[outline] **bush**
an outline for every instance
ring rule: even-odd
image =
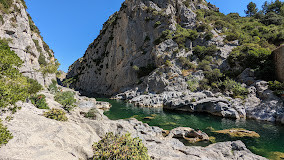
[[[278,81],[269,81],[269,89],[271,89],[276,95],[280,96],[284,94],[284,82],[282,83]]]
[[[191,78],[188,82],[187,80],[188,88],[189,90],[193,92],[195,92],[199,86],[198,80],[194,78]]]
[[[67,121],[68,119],[66,116],[66,114],[63,110],[59,109],[53,109],[55,108],[51,109],[50,111],[44,113],[44,115],[46,118],[53,119],[59,121]]]
[[[46,59],[45,61],[45,57],[41,52],[40,55],[38,59],[38,63],[41,65],[46,66],[47,64]]]
[[[196,69],[196,65],[189,60],[188,58],[184,57],[179,57],[179,61],[180,61],[183,67],[183,68],[190,69]]]
[[[60,92],[56,93],[55,98],[54,96],[55,101],[56,101],[62,105],[63,105],[63,108],[68,111],[72,110],[74,107],[74,105],[73,104],[77,101],[74,98],[74,92],[68,91],[64,92]]]
[[[46,62],[45,66],[43,63],[42,65],[44,66],[41,66],[41,71],[44,76],[48,74],[52,74],[56,73],[60,65],[60,64],[56,59],[55,62],[48,63],[48,65]]]
[[[223,73],[220,73],[222,72],[218,69],[214,69],[212,70],[204,71],[205,77],[207,80],[208,78],[209,83],[215,82],[221,80],[219,79],[223,77]]]
[[[232,41],[238,40],[240,35],[237,33],[227,33],[226,36],[225,40]]]
[[[182,28],[180,25],[177,25],[177,28],[175,32],[174,31],[174,36],[173,38],[178,44],[180,48],[185,48],[185,43],[187,39],[191,40],[192,41],[196,40],[198,38],[198,34],[197,31],[189,29]]]
[[[94,108],[91,109],[86,113],[84,115],[85,118],[94,119],[96,119],[97,116],[95,115],[99,112]]]
[[[232,96],[235,97],[240,97],[244,98],[248,93],[248,90],[239,83],[231,79],[227,78],[226,80],[218,82],[217,87],[221,89],[223,92],[227,92],[228,91],[232,92]]]
[[[231,66],[234,66],[239,65],[243,68],[249,68],[254,69],[259,68],[268,58],[270,54],[271,56],[271,50],[266,48],[262,48],[258,45],[254,44],[245,44],[234,49],[230,54],[228,58],[228,61]]]
[[[207,47],[205,46],[200,46],[198,45],[194,47],[193,50],[193,54],[197,56],[200,60],[204,59],[205,56],[212,56],[217,52],[220,50],[216,48],[218,47],[215,45],[211,45]]]
[[[173,65],[171,61],[170,60],[166,60],[165,63],[166,66],[168,67],[172,67]]]
[[[2,124],[2,120],[0,118],[0,147],[3,145],[7,144],[9,140],[11,140],[13,137],[9,130]]]
[[[157,21],[154,26],[156,28],[161,25],[161,22],[159,21]]]
[[[125,159],[146,160],[150,160],[150,157],[148,156],[147,149],[143,144],[139,138],[132,138],[129,133],[121,136],[117,135],[114,135],[113,133],[109,133],[97,143],[94,143],[93,148],[94,152],[94,156],[93,158],[94,160],[101,159]]]
[[[51,84],[49,85],[48,90],[53,93],[54,93],[58,92],[57,81],[53,79]]]
[[[28,93],[32,95],[37,93],[38,92],[43,89],[42,85],[38,83],[39,82],[35,80],[30,78],[27,78],[27,82],[29,83],[28,92]]]
[[[47,103],[46,102],[46,98],[45,100],[46,96],[42,94],[39,95],[35,96],[34,96],[30,98],[30,99],[33,105],[34,104],[37,108],[42,109],[49,109],[49,107]]]
[[[164,31],[163,31],[160,37],[154,41],[154,44],[157,45],[164,41],[168,39],[172,39],[172,31],[170,30],[166,30]]]

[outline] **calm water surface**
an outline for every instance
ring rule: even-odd
[[[266,157],[270,157],[272,152],[284,152],[284,126],[262,121],[250,120],[236,120],[224,118],[213,116],[207,114],[195,113],[179,112],[169,111],[165,111],[161,109],[147,108],[142,108],[136,107],[130,104],[120,101],[106,99],[102,99],[98,98],[97,100],[106,101],[110,102],[112,104],[112,108],[104,113],[109,119],[116,120],[121,119],[125,119],[133,117],[148,124],[152,126],[157,126],[167,130],[170,130],[177,127],[190,127],[195,129],[199,129],[206,132],[210,136],[216,137],[216,141],[218,142],[234,140],[242,140],[251,151],[255,153]],[[261,137],[257,139],[249,138],[231,138],[227,136],[218,135],[211,132],[207,127],[211,127],[216,130],[220,130],[234,128],[243,128],[249,130],[255,131],[260,134]],[[154,116],[156,119],[148,120],[143,119],[148,116]],[[200,144],[194,144],[204,146],[209,145],[202,143]],[[185,145],[191,145],[190,143]]]

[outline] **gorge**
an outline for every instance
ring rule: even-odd
[[[284,84],[281,80],[282,53],[284,38],[284,3],[278,0],[265,3],[262,10],[257,12],[248,6],[247,17],[242,17],[237,13],[224,14],[214,5],[204,0],[127,0],[122,3],[120,10],[108,18],[98,36],[89,46],[84,55],[71,65],[65,79],[65,73],[58,71],[59,64],[53,52],[45,42],[30,15],[26,12],[27,7],[24,0],[0,0],[0,7],[0,74],[0,159],[16,160],[45,159],[150,159],[173,160],[188,159],[199,160],[208,159],[217,160],[241,159],[245,160],[284,159],[284,105],[283,100]],[[281,48],[275,51],[276,56],[271,52],[277,48]],[[130,132],[131,138],[127,137]],[[127,143],[121,142],[126,139]]]

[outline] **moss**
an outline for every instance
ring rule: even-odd
[[[211,131],[215,133],[224,134],[228,135],[232,137],[247,137],[256,138],[260,138],[260,135],[257,133],[253,131],[249,131],[241,128],[232,128],[234,129],[230,129],[215,131]]]
[[[284,153],[282,152],[271,152],[268,158],[274,160],[283,160],[284,158]]]

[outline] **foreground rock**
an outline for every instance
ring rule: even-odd
[[[96,102],[85,97],[78,101],[78,106],[71,113],[67,115],[69,120],[66,122],[61,122],[46,118],[42,116],[44,110],[40,110],[28,103],[17,103],[23,108],[15,114],[13,120],[6,122],[8,129],[12,132],[14,137],[7,145],[0,148],[0,159],[4,159],[11,160],[15,159],[24,160],[31,160],[36,159],[45,160],[56,159],[61,160],[66,159],[70,160],[87,159],[93,156],[92,146],[93,142],[99,141],[106,133],[111,132],[119,134],[131,133],[133,137],[140,137],[148,149],[149,154],[152,159],[175,160],[180,160],[189,159],[193,160],[210,159],[228,159],[259,160],[266,159],[250,152],[241,141],[219,143],[211,145],[207,147],[191,147],[185,146],[177,139],[163,136],[163,129],[156,127],[152,127],[134,119],[113,121],[104,116],[101,110],[97,109]],[[84,113],[88,112],[92,108],[97,110],[96,115],[94,119],[89,119],[84,117]],[[181,129],[176,129],[171,132],[170,136],[178,135],[176,131],[181,131]],[[182,135],[185,135],[192,132],[183,132]],[[48,99],[49,103],[54,100]],[[203,134],[197,136],[205,136]]]

